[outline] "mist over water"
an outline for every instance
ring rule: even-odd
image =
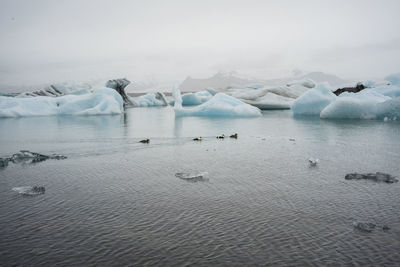
[[[264,79],[290,76],[293,70],[312,71],[321,71],[334,74],[345,79],[358,80],[379,79],[400,69],[400,35],[398,30],[400,23],[398,16],[399,1],[316,1],[312,0],[299,2],[287,1],[202,1],[198,3],[183,1],[128,1],[66,1],[58,2],[43,0],[33,2],[24,0],[5,0],[0,3],[0,33],[2,40],[0,47],[0,91],[6,92],[32,88],[45,84],[66,81],[94,81],[120,77],[126,77],[134,81],[175,81],[179,83],[188,76],[200,78],[208,77],[219,71],[235,71]]]

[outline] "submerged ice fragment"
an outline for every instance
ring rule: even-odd
[[[346,180],[360,180],[362,179],[369,180],[377,182],[381,182],[390,183],[398,182],[398,180],[393,176],[392,175],[380,172],[375,172],[377,173],[365,173],[367,174],[353,173],[347,174],[345,177]]]
[[[176,177],[190,182],[206,181],[209,179],[207,178],[208,172],[180,172],[175,174]]]
[[[12,190],[19,193],[20,194],[30,196],[38,195],[46,193],[45,192],[45,187],[43,186],[25,186],[21,187],[16,187],[12,188]]]
[[[371,232],[375,229],[376,225],[372,223],[366,222],[353,222],[353,227],[358,230],[365,232]]]

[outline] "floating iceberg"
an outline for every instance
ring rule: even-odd
[[[291,109],[295,115],[319,115],[324,108],[337,98],[333,93],[328,83],[319,83],[315,88],[308,91],[293,102]]]
[[[322,118],[339,118],[354,119],[358,118],[363,119],[372,119],[376,118],[377,114],[377,104],[384,102],[391,99],[390,97],[387,97],[379,93],[366,89],[358,93],[343,93],[325,108],[321,111],[320,116]]]
[[[173,92],[174,100],[175,98],[174,110],[176,116],[208,116],[213,117],[217,116],[234,117],[251,117],[260,116],[261,112],[258,108],[245,103],[231,96],[227,95],[223,93],[218,93],[214,96],[208,101],[198,106],[191,108],[182,108],[182,98],[180,92],[180,90],[176,88]]]
[[[144,107],[161,106],[165,106],[169,105],[163,93],[157,92],[155,93],[150,93],[137,97],[128,97],[129,101],[133,104],[134,107]]]
[[[337,96],[332,93],[327,84],[318,84],[316,88],[310,90],[294,101],[292,109],[294,115],[318,115],[322,118],[327,119],[374,119],[397,120],[400,116],[400,74],[395,74],[387,77],[386,80],[390,81],[390,85],[380,85],[376,87],[369,88],[365,88],[361,91],[353,92],[348,92],[344,91]],[[373,87],[373,82],[369,84]]]
[[[92,93],[81,95],[68,95],[57,97],[40,96],[31,98],[3,97],[0,96],[0,117],[13,117],[36,116],[65,115],[98,115],[119,114],[124,111],[122,98],[115,89],[103,88],[97,90]]]

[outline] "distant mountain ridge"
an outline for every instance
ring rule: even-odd
[[[347,85],[352,83],[352,81],[342,79],[335,75],[323,73],[324,72],[310,72],[306,74],[293,76],[291,77],[275,79],[259,79],[241,76],[235,72],[230,72],[226,73],[222,72],[219,72],[209,78],[203,79],[196,79],[189,76],[181,83],[180,87],[181,91],[186,92],[198,91],[203,90],[210,87],[216,89],[225,89],[229,87],[239,87],[248,86],[252,84],[260,84],[268,86],[282,86],[294,81],[298,80],[307,79],[311,79],[318,83],[323,82],[327,82],[334,87],[339,86]]]

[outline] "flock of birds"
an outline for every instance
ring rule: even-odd
[[[237,139],[238,138],[238,134],[236,133],[231,135],[230,134],[229,138]],[[201,136],[200,137],[196,137],[191,140],[195,141],[201,141],[204,139]],[[138,142],[142,143],[149,143],[150,141],[150,139],[144,139]],[[223,134],[216,137],[218,139],[224,139],[226,136]]]
[[[310,158],[309,161],[310,167],[313,167],[317,165],[319,161],[319,159]],[[204,139],[201,136],[200,137],[196,137],[191,140],[195,141],[201,141]],[[233,134],[228,137],[231,138],[236,139],[238,138],[238,134],[236,133]],[[149,143],[150,141],[150,139],[144,139],[138,142],[142,143]],[[216,137],[218,139],[224,139],[226,136],[223,134]],[[290,141],[294,141],[294,139],[290,139]]]

